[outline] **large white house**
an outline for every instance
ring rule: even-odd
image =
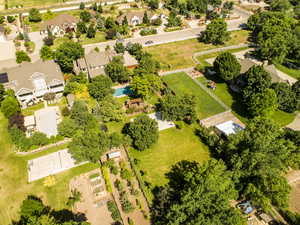
[[[53,60],[47,61],[40,60],[34,63],[24,62],[17,67],[8,69],[6,71],[0,72],[0,83],[2,83],[6,89],[10,89],[14,90],[17,98],[22,106],[25,107],[33,103],[40,101],[46,93],[55,93],[57,97],[61,96],[64,89],[64,82],[63,75],[59,67]]]
[[[40,34],[44,36],[48,35],[48,31],[50,31],[53,35],[57,37],[61,37],[65,35],[66,33],[77,30],[76,29],[76,25],[78,21],[78,19],[68,14],[60,14],[54,18],[46,21],[42,23],[41,27]]]

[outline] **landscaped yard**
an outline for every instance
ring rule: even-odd
[[[82,45],[91,44],[95,43],[102,42],[106,41],[106,34],[103,32],[96,32],[96,34],[95,38],[87,38],[86,35],[82,35],[80,38],[80,42]]]
[[[242,31],[237,31],[231,32],[231,38],[226,44],[221,46],[217,46],[200,42],[197,39],[193,39],[175,42],[160,45],[152,46],[145,48],[147,52],[151,53],[158,61],[162,63],[163,70],[171,70],[190,67],[195,66],[195,62],[193,61],[192,57],[194,53],[215,48],[240,44],[247,42],[248,35],[248,31],[240,30]]]
[[[139,170],[141,170],[145,172],[143,179],[148,182],[155,186],[165,184],[167,181],[165,174],[170,170],[171,166],[178,162],[182,160],[194,160],[202,163],[209,158],[209,153],[208,149],[200,140],[194,133],[194,128],[189,126],[185,126],[181,129],[171,128],[160,132],[158,142],[154,146],[147,150],[139,151],[131,149],[130,152],[131,157],[140,160],[138,166]]]
[[[197,101],[197,105],[196,109],[198,114],[199,119],[202,119],[222,112],[226,109],[221,105],[214,99],[204,90],[193,81],[189,76],[182,72],[181,73],[177,73],[164,76],[162,77],[163,81],[167,83],[168,87],[173,91],[174,91],[176,95],[191,94],[195,96]]]
[[[232,109],[233,114],[239,118],[243,123],[247,123],[249,116],[241,101],[242,101],[240,95],[231,91],[227,84],[220,79],[213,77],[205,78],[207,77],[200,77],[196,79],[205,85],[207,85],[207,80],[212,80],[216,82],[217,86],[217,87],[213,92],[212,88],[207,90],[212,92],[222,101],[229,107]],[[290,123],[294,120],[296,114],[294,113],[287,113],[280,110],[276,110],[270,117],[272,119],[281,126],[285,126]]]
[[[294,77],[296,79],[300,79],[300,70],[295,69],[291,69],[286,67],[283,65],[279,64],[275,64],[276,68],[281,71],[292,77]]]
[[[0,201],[0,224],[5,225],[10,224],[11,220],[16,218],[19,210],[19,207],[23,199],[25,199],[27,195],[32,194],[42,197],[46,204],[57,209],[66,208],[66,202],[69,194],[68,185],[71,178],[82,173],[95,169],[98,166],[94,164],[86,164],[59,174],[55,175],[56,184],[51,187],[44,186],[43,179],[30,183],[27,182],[27,160],[34,158],[65,148],[67,146],[64,145],[50,149],[44,152],[38,153],[24,157],[16,155],[13,151],[13,146],[11,143],[7,130],[7,121],[0,112],[0,153],[1,154],[0,161],[0,192],[1,196]]]

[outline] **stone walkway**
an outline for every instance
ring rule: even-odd
[[[300,113],[298,113],[295,118],[293,122],[286,126],[286,127],[290,128],[294,130],[300,131]]]

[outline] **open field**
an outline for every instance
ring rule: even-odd
[[[199,119],[202,119],[222,112],[226,110],[214,99],[204,90],[193,81],[189,76],[182,72],[183,73],[178,73],[167,75],[162,77],[163,81],[167,83],[168,87],[178,95],[189,94],[193,95],[196,97],[197,105],[196,109],[198,114]]]
[[[44,1],[38,0],[22,0],[24,1],[16,0],[7,0],[8,2],[8,7],[11,8],[22,5],[24,7],[44,6],[49,6],[54,4],[63,3],[67,0],[42,0]]]
[[[171,128],[160,132],[158,142],[154,146],[147,150],[139,151],[131,149],[129,154],[134,158],[141,160],[137,167],[145,172],[143,179],[148,182],[155,186],[158,185],[164,185],[167,181],[165,175],[170,169],[172,165],[182,160],[194,160],[200,162],[206,161],[209,157],[209,153],[208,149],[200,140],[194,133],[194,129],[189,126],[185,126],[181,129]]]
[[[276,68],[281,71],[292,77],[296,79],[300,79],[300,70],[294,69],[292,69],[288,68],[283,65],[279,64],[275,64]]]
[[[175,42],[159,45],[149,47],[145,48],[147,52],[151,53],[158,61],[162,63],[163,68],[161,69],[165,70],[172,70],[190,67],[194,66],[195,62],[193,61],[192,57],[194,53],[206,50],[217,48],[245,43],[247,42],[248,35],[248,31],[240,30],[242,31],[237,31],[231,32],[231,39],[223,45],[217,45],[217,46],[200,42],[196,39],[193,39]]]
[[[9,137],[7,130],[7,120],[0,114],[0,156],[0,193],[2,197],[0,199],[0,224],[5,225],[10,224],[11,220],[16,218],[21,203],[28,194],[33,194],[42,198],[45,202],[47,204],[57,209],[67,208],[65,204],[68,197],[69,190],[68,189],[69,182],[71,178],[82,173],[95,169],[98,166],[94,164],[86,164],[62,173],[55,175],[56,184],[51,187],[45,187],[43,184],[43,179],[30,183],[27,182],[27,160],[34,158],[65,148],[67,145],[63,145],[53,148],[46,151],[22,157],[17,155],[13,151],[14,149]]]

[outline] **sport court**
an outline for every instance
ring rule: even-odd
[[[68,151],[69,150],[65,149],[37,158],[28,161],[28,181],[30,182],[46,177],[50,175],[56,174],[69,169],[83,164],[84,163],[76,164],[75,161],[71,155]]]

